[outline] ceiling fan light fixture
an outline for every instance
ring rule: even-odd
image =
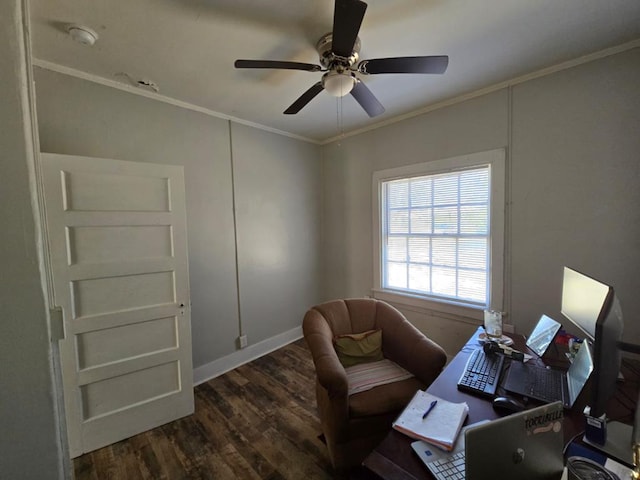
[[[322,83],[325,90],[331,95],[335,97],[342,97],[350,93],[356,83],[356,77],[350,73],[341,73],[334,71],[330,71],[323,76]]]

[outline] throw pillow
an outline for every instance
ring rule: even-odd
[[[334,345],[340,361],[344,367],[348,367],[358,364],[382,360],[383,359],[382,346],[382,330],[371,330],[365,332],[354,334],[345,334],[334,337]]]

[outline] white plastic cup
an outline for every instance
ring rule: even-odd
[[[484,310],[484,326],[488,337],[493,338],[502,338],[502,312],[491,310]]]

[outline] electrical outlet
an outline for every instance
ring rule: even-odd
[[[243,335],[238,337],[238,342],[239,348],[246,348],[247,346],[247,336],[245,335]]]

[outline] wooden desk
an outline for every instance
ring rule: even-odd
[[[384,479],[405,480],[427,480],[432,478],[427,469],[409,446],[414,440],[392,429],[378,447],[364,459],[363,465],[367,470]],[[501,416],[493,409],[491,401],[477,396],[458,391],[457,383],[464,369],[470,354],[475,348],[479,348],[478,336],[481,331],[480,327],[462,349],[446,367],[440,375],[428,389],[429,393],[453,402],[467,402],[469,409],[468,424],[488,419],[494,419]],[[607,410],[610,418],[621,421],[632,422],[638,391],[638,370],[633,371],[628,364],[623,364],[623,372],[629,380],[620,390],[624,390],[624,395],[618,395],[610,402],[610,406]],[[588,398],[589,384],[587,384],[571,411],[565,411],[565,419],[563,425],[565,444],[584,431],[584,418],[582,413]],[[568,362],[561,347],[552,346],[543,361],[539,359],[530,361],[557,368],[561,367],[568,368]],[[515,349],[532,354],[526,346],[524,337],[520,335],[512,335]],[[530,401],[526,405],[533,408],[541,403]],[[504,390],[498,389],[499,396],[505,394]]]

